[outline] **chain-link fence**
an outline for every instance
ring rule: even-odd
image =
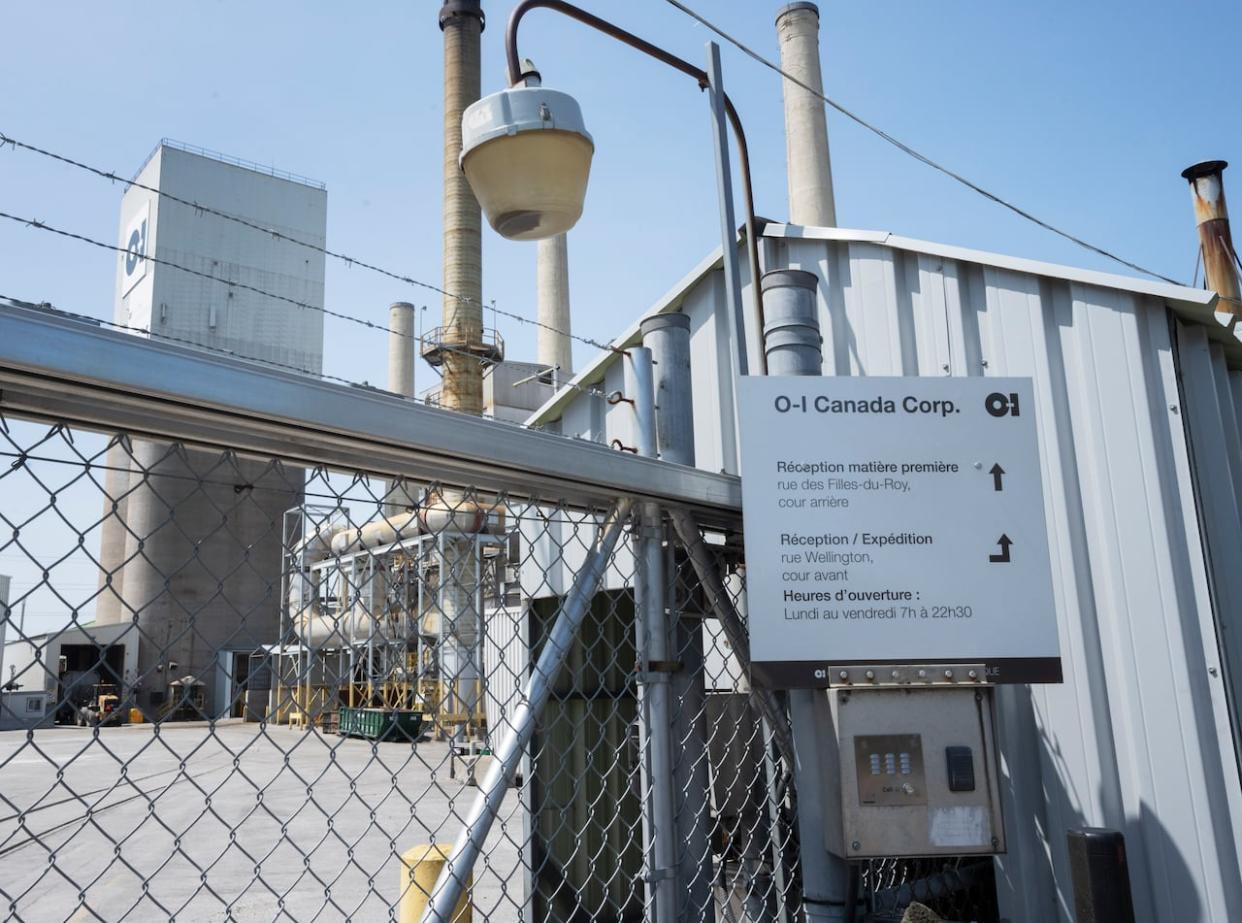
[[[44,708],[26,727],[0,736],[0,892],[15,919],[395,919],[404,889],[415,888],[400,855],[423,844],[452,843],[524,692],[537,656],[601,531],[608,509],[546,496],[516,498],[489,486],[412,482],[116,434],[84,432],[59,423],[9,421],[3,436],[3,559],[15,576],[10,612],[37,601],[38,618],[10,619],[3,666],[5,687]],[[748,702],[744,675],[681,550],[661,540],[674,657],[651,662],[637,605],[636,527],[630,523],[615,544],[476,866],[470,896],[477,920],[643,919],[665,870],[651,868],[653,780],[643,741],[644,686],[670,686],[676,844],[684,919],[790,918],[797,908],[786,768]],[[741,589],[737,535],[711,534],[716,562]]]
[[[462,879],[476,921],[658,920],[787,923],[804,918],[788,703],[748,684],[744,570],[736,481],[557,437],[413,406],[394,398],[94,332],[55,318],[22,314],[40,347],[28,366],[0,368],[0,570],[11,576],[0,667],[0,900],[13,920],[416,920],[427,895],[450,901]],[[953,920],[996,920],[990,864],[945,859],[859,862],[852,867],[854,919],[894,920],[915,899]],[[143,379],[196,383],[171,396]],[[420,431],[422,442],[393,429],[393,415]]]

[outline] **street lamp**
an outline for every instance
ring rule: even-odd
[[[517,45],[517,30],[522,17],[533,8],[546,8],[562,13],[656,59],[693,78],[702,89],[717,89],[712,74],[564,0],[522,0],[510,14],[505,39],[509,88],[476,101],[463,112],[461,166],[491,226],[504,237],[515,240],[535,240],[560,234],[575,225],[582,212],[594,143],[584,124],[580,107],[571,95],[524,80]],[[726,94],[720,92],[718,101],[736,139],[745,210],[746,233],[756,329],[763,332],[763,313],[758,281],[760,275],[748,147],[737,111]],[[726,278],[737,331],[736,356],[738,374],[746,374],[746,355],[732,221],[732,195],[727,183],[728,169],[723,153],[718,151],[722,219],[729,218],[722,230]]]
[[[595,143],[585,129],[579,104],[569,94],[537,86],[516,86],[488,96],[469,106],[463,114],[461,166],[490,224],[501,236],[515,240],[538,240],[568,231],[581,216]]]

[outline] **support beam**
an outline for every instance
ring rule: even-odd
[[[504,796],[532,736],[535,725],[551,694],[553,683],[590,608],[591,602],[604,575],[631,509],[632,501],[621,499],[598,531],[595,541],[557,617],[510,720],[507,733],[495,750],[492,764],[465,818],[464,826],[450,853],[431,893],[422,923],[454,923],[453,915],[492,825],[500,809]]]

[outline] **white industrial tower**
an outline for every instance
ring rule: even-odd
[[[283,511],[302,501],[303,472],[196,450],[179,451],[165,444],[135,441],[131,452],[116,445],[109,451],[104,520],[101,526],[99,624],[135,621],[137,628],[139,705],[158,711],[171,680],[190,674],[205,683],[209,710],[220,670],[233,674],[233,657],[277,640]],[[322,183],[163,139],[139,171],[135,181],[160,193],[130,186],[121,202],[120,243],[126,252],[118,259],[114,321],[144,332],[314,373],[321,371],[323,344],[324,253],[274,237],[268,229],[321,248],[326,242],[326,191]],[[253,228],[182,203],[197,203],[248,222]]]

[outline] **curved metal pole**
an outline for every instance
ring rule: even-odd
[[[507,24],[505,43],[509,83],[513,87],[522,81],[521,65],[517,44],[518,27],[523,16],[532,9],[546,8],[566,15],[654,58],[695,79],[701,90],[709,87],[708,75],[704,70],[605,20],[564,0],[522,0],[513,9]],[[752,276],[752,295],[757,335],[762,343],[764,315],[759,282],[760,272],[753,194],[748,146],[739,115],[728,95],[724,93],[724,105],[737,145],[745,208],[745,220],[749,265]],[[762,346],[759,350],[759,364],[762,374],[766,374],[766,357]]]

